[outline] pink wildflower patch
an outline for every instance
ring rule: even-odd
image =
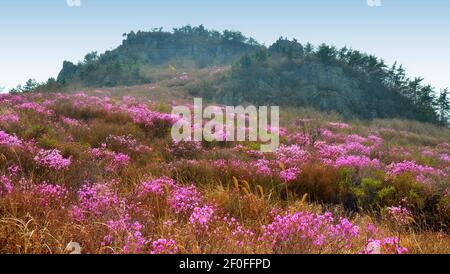
[[[276,152],[276,157],[278,162],[283,164],[287,166],[302,164],[308,161],[309,157],[309,153],[301,148],[301,147],[297,145],[293,145],[289,146],[282,145]]]
[[[1,176],[0,177],[0,195],[4,195],[8,194],[12,192],[14,187],[13,186],[12,181],[7,177],[3,175]]]
[[[372,160],[370,158],[363,156],[341,156],[343,157],[338,157],[335,162],[335,167],[339,168],[343,167],[354,168],[362,169],[363,168],[380,168],[380,162],[377,158]]]
[[[142,234],[142,226],[139,222],[135,221],[133,222],[128,214],[127,214],[119,219],[106,221],[110,231],[104,238],[101,244],[102,246],[121,245],[122,247],[123,253],[129,254],[132,253],[139,253],[143,252],[147,241]]]
[[[20,117],[16,114],[12,113],[8,113],[6,114],[1,114],[0,117],[0,123],[4,123],[8,124],[17,123],[20,121]]]
[[[10,147],[20,147],[24,144],[23,143],[18,137],[10,135],[9,134],[5,132],[0,130],[0,145]]]
[[[85,219],[85,217],[90,215],[95,216],[100,216],[107,212],[116,208],[119,204],[119,198],[113,190],[112,190],[110,185],[105,183],[98,183],[91,185],[86,185],[81,188],[78,193],[79,199],[79,204],[72,207],[71,211],[73,216],[75,220],[81,221]]]
[[[45,207],[53,205],[59,205],[66,199],[68,195],[68,191],[64,186],[54,185],[44,182],[32,188],[32,193],[34,197],[38,202],[40,206]]]
[[[61,154],[59,150],[55,149],[53,150],[40,150],[36,156],[34,158],[35,162],[40,166],[56,170],[67,170],[69,167],[71,163],[71,157],[67,158],[64,158]]]
[[[277,252],[300,253],[309,253],[318,248],[332,245],[336,248],[350,248],[353,239],[359,235],[359,228],[351,223],[347,219],[341,218],[335,225],[335,220],[330,212],[321,215],[305,212],[299,212],[293,214],[279,215],[275,217],[273,222],[263,228],[264,233],[260,240],[268,241],[272,243],[273,250]]]
[[[158,239],[152,243],[152,247],[151,254],[174,254],[178,253],[178,247],[175,241],[170,239]]]
[[[280,173],[279,175],[281,180],[286,183],[291,182],[296,180],[300,172],[300,169],[296,167],[295,167],[280,171]]]
[[[163,196],[165,193],[165,186],[169,189],[175,187],[176,183],[175,181],[169,178],[165,177],[164,177],[159,178],[154,180],[148,181],[142,183],[138,190],[138,195],[139,197],[143,197],[148,195]]]
[[[426,180],[427,176],[434,175],[446,176],[447,174],[441,170],[428,166],[418,164],[414,161],[405,161],[398,163],[393,163],[387,166],[385,170],[388,176],[395,176],[406,173],[410,173],[416,176],[417,181],[422,182]]]
[[[270,177],[272,174],[272,170],[270,166],[270,161],[264,159],[260,159],[254,163],[254,165],[256,169],[256,174],[263,176]]]
[[[21,104],[15,107],[18,109],[25,110],[30,110],[43,115],[50,116],[53,114],[53,111],[49,110],[45,107],[37,103],[33,102],[29,102]]]
[[[69,126],[80,126],[81,124],[81,122],[75,119],[70,118],[66,117],[63,117],[62,120],[63,123]]]
[[[177,187],[172,191],[168,200],[169,205],[176,213],[181,214],[191,214],[194,209],[200,205],[202,198],[200,194],[197,190],[195,186],[181,186]]]
[[[201,234],[206,233],[209,229],[210,224],[213,220],[214,218],[215,208],[212,206],[207,205],[203,207],[198,207],[194,208],[193,212],[190,217],[189,220],[190,223],[195,230],[197,234]]]

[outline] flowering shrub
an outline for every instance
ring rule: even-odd
[[[397,175],[405,172],[420,173],[431,173],[435,172],[435,168],[420,165],[413,161],[403,161],[405,162],[397,163],[393,163],[386,167],[386,170],[387,174],[392,175]]]
[[[405,173],[410,173],[416,175],[417,181],[422,182],[427,178],[427,175],[436,175],[447,176],[447,174],[441,170],[438,170],[432,167],[420,165],[413,161],[404,161],[400,163],[392,163],[386,167],[386,173],[390,176],[394,176]]]
[[[359,228],[351,223],[346,219],[342,218],[335,224],[335,220],[330,212],[320,215],[304,212],[299,212],[294,214],[278,215],[271,224],[263,227],[264,232],[260,240],[267,241],[271,241],[274,252],[289,253],[309,253],[332,246],[337,250],[351,247],[352,239],[359,235]]]
[[[215,211],[214,207],[207,205],[203,207],[198,207],[194,208],[193,212],[190,217],[189,220],[190,224],[192,225],[195,230],[197,234],[201,234],[205,233],[209,230],[209,226],[213,219]]]
[[[229,245],[233,245],[239,248],[251,247],[254,244],[256,233],[250,229],[244,228],[242,225],[236,218],[228,216],[223,217],[223,222],[226,226],[227,230],[231,231],[231,235],[225,239]]]
[[[21,171],[21,168],[17,165],[14,164],[10,166],[7,169],[7,173],[11,175],[12,176],[18,176],[20,171]]]
[[[132,222],[130,217],[127,213],[123,217],[117,220],[111,220],[107,222],[108,227],[110,231],[103,239],[102,246],[110,246],[114,244],[118,244],[122,246],[122,253],[140,253],[144,252],[145,246],[147,244],[147,240],[143,236],[141,232],[143,226],[138,222]]]
[[[375,169],[380,167],[380,163],[378,159],[375,159],[371,160],[370,158],[363,156],[342,156],[344,157],[339,157],[337,158],[334,166],[338,168],[343,167],[356,168],[360,169],[365,168],[373,168]]]
[[[0,195],[8,194],[12,192],[13,190],[13,186],[11,181],[8,177],[4,176],[0,176]]]
[[[43,207],[61,205],[68,196],[68,190],[62,186],[54,185],[44,182],[32,188],[32,192],[34,197],[38,202],[39,205]]]
[[[172,125],[178,118],[168,114],[161,113],[154,111],[150,110],[145,104],[138,104],[133,106],[125,105],[120,108],[124,111],[130,115],[135,123],[151,128],[152,127],[165,128]]]
[[[15,136],[10,135],[5,132],[0,130],[0,145],[11,147],[18,147],[22,146],[23,142],[20,139]]]
[[[291,182],[296,180],[298,175],[300,172],[301,171],[297,168],[296,167],[292,168],[288,168],[290,169],[280,171],[280,177],[282,181],[288,183],[286,182]]]
[[[105,170],[109,172],[111,172],[119,170],[127,166],[128,166],[131,161],[131,157],[128,155],[123,153],[107,150],[107,146],[106,144],[102,144],[100,148],[94,148],[90,150],[90,153],[95,159],[100,160],[104,160],[106,164],[105,166]]]
[[[113,209],[119,205],[119,198],[109,185],[105,183],[97,183],[92,185],[85,185],[80,189],[78,193],[79,199],[79,205],[74,205],[71,210],[72,215],[75,219],[79,221],[83,221],[87,215],[100,216]]]
[[[52,112],[54,111],[46,109],[45,107],[37,103],[33,102],[29,102],[21,104],[17,106],[16,105],[16,109],[21,110],[30,110],[43,115],[50,116],[54,113]]]
[[[440,157],[441,161],[448,163],[450,163],[450,156],[447,154],[442,154]]]
[[[286,146],[282,145],[276,152],[277,161],[287,166],[297,165],[303,163],[307,161],[309,157],[308,152],[302,149],[298,146],[296,145]]]
[[[167,187],[167,189],[171,189],[175,187],[177,183],[173,180],[169,178],[165,177],[162,177],[157,179],[150,181],[143,182],[141,186],[139,187],[138,192],[138,196],[141,197],[148,196],[146,195],[163,196],[165,193],[165,187]]]
[[[9,114],[1,114],[0,119],[0,123],[19,123],[20,119],[20,118],[17,114],[11,113],[7,113]]]
[[[67,170],[69,167],[71,163],[71,158],[65,158],[61,155],[59,150],[55,149],[53,150],[40,150],[34,159],[36,163],[40,166],[56,170]]]
[[[254,163],[256,170],[256,174],[263,176],[270,177],[272,174],[272,170],[270,166],[271,165],[270,161],[264,159],[260,159]]]
[[[62,120],[63,123],[69,126],[79,126],[81,125],[80,121],[79,121],[76,119],[69,118],[67,117],[63,117]]]
[[[170,206],[176,213],[190,215],[193,210],[201,204],[202,199],[200,194],[197,190],[195,186],[177,186],[171,193],[168,202]]]
[[[288,137],[289,142],[303,147],[311,145],[311,139],[309,135],[302,133],[293,133],[295,134],[290,134]]]
[[[152,243],[152,249],[151,254],[174,254],[178,253],[178,248],[176,242],[173,240],[162,239],[158,239]]]
[[[145,194],[150,194],[156,196],[163,196],[164,194],[164,189],[163,184],[160,183],[156,181],[151,181],[147,182],[144,182],[142,185],[142,189],[139,193],[140,196],[147,195]]]
[[[372,147],[366,146],[358,142],[347,142],[341,145],[340,145],[345,153],[355,155],[369,155],[372,151]]]
[[[344,155],[345,151],[343,147],[338,145],[331,145],[324,142],[318,142],[314,145],[318,151],[318,153],[323,161],[328,161]]]
[[[111,153],[107,153],[107,157],[108,155],[110,159],[110,162],[106,168],[106,171],[114,171],[127,166],[130,162],[131,158],[127,155],[122,153],[115,153],[109,152]]]

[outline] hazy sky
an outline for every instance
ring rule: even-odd
[[[43,81],[50,77],[56,77],[62,66],[63,59],[78,62],[87,53],[94,50],[101,52],[114,48],[121,43],[123,33],[133,30],[149,30],[154,27],[162,27],[166,30],[188,24],[194,25],[203,24],[208,28],[220,30],[229,29],[242,31],[245,35],[253,37],[262,43],[271,44],[280,36],[297,39],[301,42],[311,41],[314,45],[324,42],[341,47],[345,45],[382,57],[389,65],[396,60],[405,65],[410,76],[423,76],[426,81],[439,88],[450,86],[450,80],[447,73],[450,60],[449,42],[450,38],[450,1],[445,0],[244,0],[0,0],[0,87],[10,88],[31,78]],[[375,4],[381,1],[381,6],[369,6],[368,2]]]

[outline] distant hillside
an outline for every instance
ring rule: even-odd
[[[243,36],[240,32],[230,31],[219,32],[206,30],[203,26],[196,27],[186,26],[167,33],[161,29],[155,29],[149,32],[131,32],[124,35],[125,39],[119,47],[100,55],[95,52],[86,55],[85,60],[76,65],[70,62],[65,61],[62,69],[58,76],[57,81],[62,84],[73,82],[79,82],[85,86],[108,86],[140,84],[153,82],[152,75],[147,70],[155,67],[192,68],[201,68],[218,65],[231,64],[244,54],[249,53],[260,47],[254,39]]]
[[[444,125],[449,125],[450,105],[447,89],[439,92],[429,85],[425,85],[422,78],[409,79],[403,67],[396,64],[390,67],[377,57],[347,48],[340,49],[323,44],[316,48],[310,44],[302,44],[295,40],[280,39],[269,47],[259,45],[254,39],[246,37],[239,32],[233,31],[220,32],[208,30],[201,25],[197,27],[185,26],[168,33],[157,28],[151,31],[124,34],[125,39],[119,47],[100,55],[95,52],[87,54],[84,60],[77,64],[65,62],[57,80],[50,80],[35,91],[44,90],[69,89],[75,87],[103,87],[128,86],[152,83],[164,80],[161,76],[186,70],[193,71],[204,68],[232,64],[231,71],[201,78],[188,85],[189,93],[194,96],[201,96],[214,102],[236,105],[246,103],[313,107],[323,111],[335,111],[347,118],[355,117],[364,119],[385,118],[403,118]],[[22,90],[33,90],[34,83],[30,82]]]
[[[389,68],[377,57],[346,48],[338,50],[334,47],[323,44],[316,49],[310,44],[303,45],[294,40],[280,39],[267,49],[263,48],[252,54],[246,54],[234,65],[229,75],[217,79],[204,81],[191,88],[191,95],[205,97],[212,101],[218,101],[225,104],[234,104],[250,103],[262,105],[301,106],[313,107],[323,111],[335,111],[347,118],[356,117],[364,119],[385,118],[401,118],[412,119],[426,122],[446,124],[450,108],[446,89],[438,97],[433,87],[421,84],[422,79],[418,78],[411,80],[406,77],[404,69],[396,64]]]

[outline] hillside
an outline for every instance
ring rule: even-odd
[[[35,88],[39,91],[54,90],[71,90],[89,87],[106,87],[131,86],[156,83],[188,70],[194,74],[202,75],[186,88],[192,96],[200,96],[213,102],[236,105],[244,103],[301,107],[312,107],[322,111],[337,112],[347,119],[357,118],[362,119],[391,118],[408,119],[448,126],[450,114],[450,102],[447,90],[438,91],[429,85],[423,84],[423,78],[408,78],[405,70],[401,65],[395,64],[389,67],[378,57],[347,48],[338,49],[333,46],[323,44],[317,47],[308,43],[302,44],[295,40],[281,38],[269,47],[259,45],[254,39],[246,37],[239,32],[233,31],[219,32],[205,29],[202,25],[198,27],[187,26],[168,32],[158,29],[147,32],[132,32],[124,35],[123,43],[117,48],[99,55],[95,52],[87,54],[84,60],[77,64],[65,61],[56,81],[51,79],[46,83]],[[213,69],[232,64],[232,70],[222,70],[213,76],[195,72],[195,70]],[[28,87],[23,90],[34,90]]]
[[[450,253],[449,223],[450,217],[449,173],[450,169],[450,130],[422,123],[397,120],[356,121],[344,124],[339,116],[298,108],[283,108],[281,115],[281,147],[273,153],[260,153],[258,142],[221,142],[174,143],[169,135],[175,117],[168,115],[173,93],[149,102],[145,94],[155,94],[180,80],[175,79],[153,86],[95,89],[82,93],[0,95],[0,253],[70,253],[69,243],[78,242],[82,253],[144,253],[161,254],[222,253],[269,254],[302,253],[376,253],[391,254],[414,253]]]
[[[309,44],[303,45],[294,40],[280,39],[270,47],[257,50],[254,54],[244,55],[239,62],[234,64],[230,73],[224,77],[205,81],[191,88],[191,94],[229,105],[248,103],[262,105],[270,105],[312,107],[322,111],[334,111],[341,114],[347,119],[357,117],[362,119],[391,118],[412,119],[432,123],[446,125],[450,114],[448,95],[446,90],[442,91],[439,97],[431,86],[421,84],[422,79],[418,78],[411,80],[406,77],[404,69],[396,64],[388,68],[382,59],[347,48],[339,49],[323,44],[315,49]]]
[[[63,67],[56,80],[61,84],[73,82],[79,82],[81,86],[106,86],[131,85],[154,82],[153,69],[158,68],[201,68],[219,65],[230,64],[238,59],[242,55],[253,51],[259,47],[255,40],[243,36],[240,32],[230,31],[219,32],[206,30],[203,26],[195,27],[186,26],[167,33],[161,29],[156,29],[149,32],[131,32],[124,35],[123,43],[117,48],[99,55],[95,52],[86,55],[85,59],[77,65],[70,62],[64,62]]]

